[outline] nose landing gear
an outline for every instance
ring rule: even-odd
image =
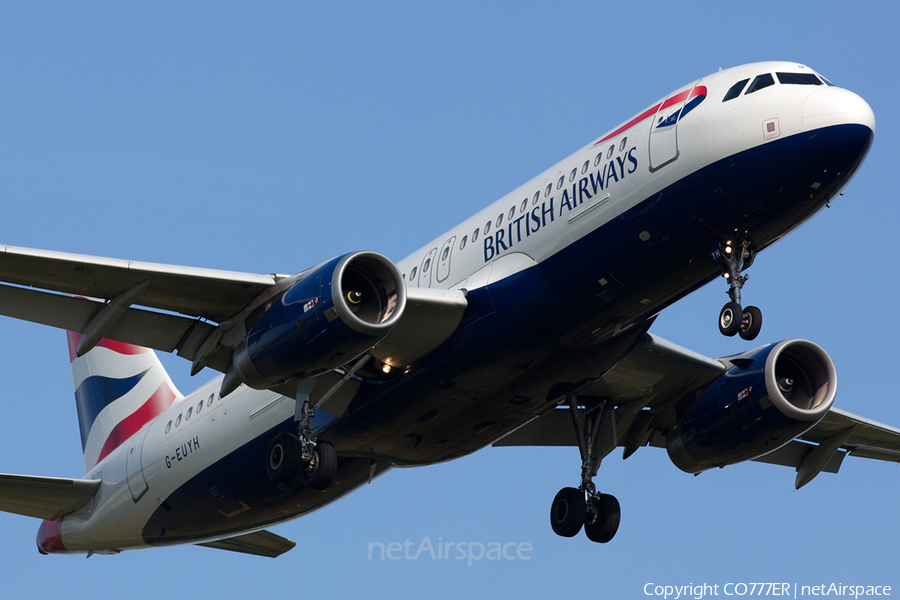
[[[742,339],[749,340],[755,339],[761,331],[762,323],[762,314],[760,309],[754,306],[750,306],[745,309],[741,308],[741,289],[749,277],[740,273],[750,267],[754,260],[756,251],[755,245],[748,239],[733,247],[730,242],[721,245],[721,251],[723,258],[723,274],[729,284],[728,294],[730,299],[724,306],[720,312],[718,323],[720,332],[724,335],[731,336],[739,334]]]

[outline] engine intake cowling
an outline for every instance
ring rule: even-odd
[[[317,267],[288,290],[269,307],[247,336],[235,349],[233,359],[234,373],[242,382],[256,389],[264,389],[293,378],[314,376],[342,365],[358,356],[379,342],[390,333],[402,315],[406,304],[406,288],[399,270],[390,260],[375,252],[357,252],[335,258]]]
[[[681,470],[692,473],[756,458],[776,449],[810,429],[824,417],[832,405],[836,394],[837,378],[833,362],[821,347],[806,340],[786,340],[730,359],[735,365],[708,388],[668,433],[667,450],[671,460]]]

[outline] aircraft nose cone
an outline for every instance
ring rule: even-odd
[[[875,131],[875,119],[873,111],[866,101],[856,94],[845,89],[828,87],[818,90],[812,93],[804,99],[801,115],[804,128],[813,129],[835,125],[850,124],[866,125],[873,135]]]

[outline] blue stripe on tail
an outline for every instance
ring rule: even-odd
[[[89,433],[97,417],[103,409],[135,388],[141,380],[151,369],[149,368],[136,375],[121,379],[99,376],[92,376],[85,379],[75,391],[76,402],[83,450],[86,445]]]

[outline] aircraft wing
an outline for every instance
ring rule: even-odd
[[[660,430],[672,425],[666,413],[680,399],[705,388],[732,366],[728,358],[718,360],[702,356],[652,334],[648,334],[609,374],[578,394],[608,399],[615,407],[614,444],[625,448],[625,458],[638,447],[646,445],[665,448],[667,436]],[[760,462],[789,466],[798,470],[794,487],[802,487],[822,471],[837,473],[846,455],[896,462],[900,462],[900,429],[879,423],[832,407],[818,424],[801,436],[778,449],[754,460]],[[493,446],[577,446],[577,440],[569,409],[557,408],[547,412],[496,442]]]
[[[49,520],[55,520],[87,505],[92,499],[101,484],[101,480],[84,480],[5,474],[0,474],[0,511]]]
[[[150,263],[6,246],[0,246],[0,281],[10,285],[0,284],[0,314],[81,333],[84,352],[103,337],[180,355],[193,362],[192,375],[206,366],[225,372],[231,363],[232,350],[247,333],[244,324],[249,315],[304,277],[306,271],[295,275],[245,273]],[[464,292],[456,290],[436,290],[411,288],[407,293],[407,310],[395,329],[373,354],[380,359],[392,358],[396,364],[407,364],[437,347],[455,330],[467,305]]]
[[[175,266],[7,246],[0,246],[0,281],[15,285],[0,285],[0,314],[86,334],[92,321],[101,336],[167,352],[177,351],[180,356],[193,360],[203,342],[211,336],[219,324],[235,316],[270,290],[282,291],[278,283],[292,278],[275,274],[264,275]],[[222,360],[208,360],[209,367],[227,369],[228,356],[221,356]],[[159,312],[131,307],[134,304],[168,312]],[[105,309],[105,318],[94,320]]]
[[[274,274],[263,275],[150,263],[7,246],[0,246],[0,280],[8,283],[86,297],[112,299],[150,279],[152,283],[140,296],[140,305],[162,310],[203,318],[220,323],[235,315],[262,292],[287,276]]]

